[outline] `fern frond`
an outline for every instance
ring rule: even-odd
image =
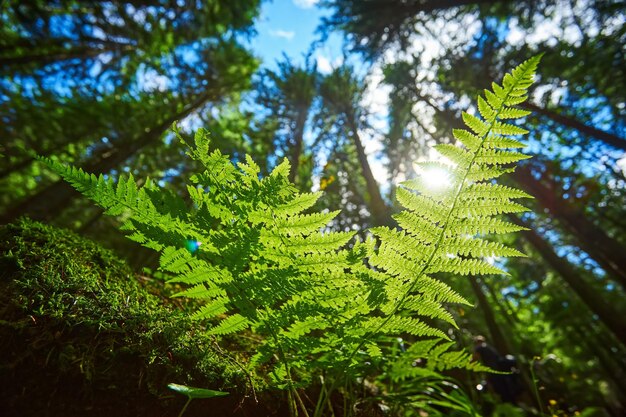
[[[467,302],[449,288],[441,289],[442,283],[431,277],[436,274],[449,273],[461,275],[500,274],[505,272],[484,259],[491,257],[524,256],[520,252],[501,243],[484,240],[488,234],[516,231],[518,227],[497,218],[498,214],[522,212],[528,210],[514,200],[531,197],[521,190],[493,183],[494,178],[511,171],[510,164],[526,159],[528,155],[509,149],[523,146],[514,136],[525,134],[526,130],[503,120],[514,120],[527,116],[528,112],[512,107],[525,99],[540,57],[535,57],[523,63],[504,77],[502,85],[493,84],[493,89],[478,99],[478,114],[474,115],[464,112],[462,116],[467,129],[456,129],[452,132],[460,145],[442,144],[434,148],[453,165],[447,168],[449,181],[446,189],[434,191],[420,178],[407,181],[397,190],[396,197],[404,210],[394,216],[401,229],[375,228],[371,232],[380,239],[378,246],[369,252],[368,263],[391,277],[386,282],[387,302],[382,310],[386,316],[370,320],[366,339],[375,338],[377,334],[388,334],[396,325],[399,316],[407,321],[406,313],[454,322],[441,306],[442,302]],[[450,363],[469,365],[466,357],[458,353],[445,353]],[[427,349],[432,349],[433,357],[441,357],[450,345],[434,348],[436,341]],[[430,164],[426,163],[419,166],[427,178]]]
[[[215,335],[225,335],[237,332],[249,327],[251,323],[249,319],[239,314],[233,314],[223,320],[216,326],[212,328],[208,329],[208,334]]]

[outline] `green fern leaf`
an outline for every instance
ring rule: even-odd
[[[513,120],[527,116],[527,112],[511,107],[525,99],[539,60],[537,56],[525,62],[504,77],[502,85],[492,83],[492,91],[477,99],[480,117],[463,112],[463,120],[470,130],[456,129],[452,132],[464,147],[447,144],[436,145],[435,149],[453,164],[448,168],[450,182],[445,190],[432,191],[426,182],[416,178],[403,183],[396,193],[397,200],[405,210],[394,216],[402,230],[381,227],[371,230],[381,241],[369,255],[368,263],[392,277],[386,281],[387,300],[382,310],[386,316],[368,320],[369,331],[366,335],[390,334],[400,326],[398,316],[408,311],[421,316],[449,321],[452,316],[445,314],[439,303],[446,302],[467,302],[431,275],[444,272],[461,275],[501,274],[506,272],[484,260],[489,257],[524,256],[518,250],[478,237],[493,233],[504,233],[520,229],[495,217],[500,214],[527,211],[525,207],[513,200],[530,197],[522,191],[492,183],[493,179],[512,170],[508,165],[527,158],[527,155],[506,149],[522,147],[521,143],[509,136],[525,134],[527,130],[501,120]],[[470,367],[462,354],[454,353],[447,356],[451,362]],[[448,346],[433,350],[433,357],[443,356]],[[401,326],[410,327],[411,323],[406,321]],[[429,300],[420,305],[415,300]]]
[[[207,330],[208,334],[213,335],[225,335],[237,332],[247,328],[251,324],[250,320],[238,314],[234,314],[223,320],[216,326]],[[203,318],[203,315],[196,313],[192,318],[198,319]]]

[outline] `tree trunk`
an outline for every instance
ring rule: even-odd
[[[503,305],[504,296],[497,294],[492,285],[491,285],[484,279],[482,279],[483,286],[486,288],[492,301],[492,303],[496,305],[497,309],[501,315],[505,320],[510,327],[514,328],[516,324],[520,322],[517,316],[512,315],[508,308],[508,303],[507,305]]]
[[[0,181],[13,173],[24,169],[31,165],[36,159],[32,156],[26,156],[23,160],[16,162],[13,164],[0,171]],[[39,152],[35,150],[39,156],[43,156],[47,157],[68,146],[69,141],[63,141],[65,142],[56,145],[49,149],[44,152]]]
[[[289,173],[289,178],[290,182],[297,184],[300,159],[303,147],[303,140],[304,130],[308,113],[307,109],[300,109],[297,116],[293,138],[293,146],[290,160],[291,166],[291,170]]]
[[[482,287],[482,283],[478,277],[471,276],[468,278],[477,299],[479,307],[483,313],[491,338],[490,342],[501,355],[510,354],[512,351],[510,345],[507,341],[496,320],[494,312],[489,303]]]
[[[32,157],[26,157],[26,158],[9,166],[2,170],[0,170],[0,180],[5,178],[14,172],[24,169],[29,166],[36,160]],[[47,155],[41,155],[44,156],[49,156]]]
[[[110,149],[103,154],[90,159],[83,167],[85,171],[96,175],[106,173],[120,165],[146,146],[156,142],[169,127],[176,121],[182,119],[203,105],[209,98],[209,94],[204,93],[192,103],[186,106],[180,111],[149,130],[135,140],[125,142],[123,146]],[[44,220],[48,221],[55,217],[78,193],[68,184],[64,181],[60,180],[23,201],[10,209],[0,217],[0,224],[10,223],[22,215],[26,215],[35,220]]]
[[[380,191],[378,184],[375,179],[371,170],[358,130],[356,121],[353,115],[347,115],[348,119],[349,127],[352,133],[352,139],[357,151],[357,156],[366,184],[367,189],[369,196],[369,206],[375,225],[384,225],[389,223],[389,209],[382,197]]]
[[[69,48],[64,48],[60,44],[58,49],[44,52],[33,52],[18,56],[0,56],[0,68],[18,65],[36,65],[40,67],[50,63],[64,61],[72,59],[84,59],[97,57],[98,55],[109,52],[117,53],[124,52],[129,53],[137,49],[134,45],[103,40],[99,40],[95,45],[76,45]]]
[[[512,175],[515,181],[521,184],[523,188],[534,196],[541,205],[545,208],[558,220],[562,221],[563,225],[577,238],[578,246],[586,252],[592,258],[618,283],[626,290],[626,248],[617,240],[609,236],[598,226],[594,224],[577,208],[561,197],[562,192],[558,190],[556,186],[550,187],[535,179],[528,167],[520,166]]]
[[[512,222],[532,230],[522,232],[524,237],[537,251],[551,268],[556,271],[569,286],[574,291],[593,313],[597,315],[600,319],[622,344],[626,346],[626,324],[620,311],[610,304],[606,302],[598,292],[579,275],[569,262],[557,255],[552,246],[520,219],[514,216],[509,216]]]
[[[626,151],[626,140],[608,132],[589,126],[575,119],[558,113],[552,110],[541,107],[529,102],[526,102],[519,105],[521,107],[538,114],[566,127],[576,130],[585,135],[596,138],[613,147]]]

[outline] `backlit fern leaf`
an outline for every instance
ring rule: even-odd
[[[464,368],[475,371],[490,371],[490,369],[477,362],[472,362],[471,358],[471,354],[461,351],[451,351],[455,345],[451,342],[440,342],[440,339],[424,339],[413,343],[389,365],[389,374],[395,382],[401,382],[410,379],[428,376],[437,377],[441,371],[456,368]]]
[[[394,216],[402,230],[381,227],[371,230],[379,239],[379,246],[369,252],[368,263],[391,276],[386,282],[388,301],[381,317],[369,322],[368,340],[388,333],[389,323],[395,323],[398,316],[411,316],[418,315],[450,321],[451,317],[438,307],[438,303],[426,302],[421,306],[416,306],[416,300],[423,298],[428,301],[435,290],[433,275],[444,272],[465,275],[504,273],[485,258],[523,255],[519,252],[502,244],[485,240],[487,234],[519,230],[516,226],[494,217],[503,213],[514,213],[528,210],[513,199],[530,197],[522,191],[493,183],[493,179],[511,170],[510,165],[529,156],[510,149],[519,147],[519,141],[509,137],[526,133],[525,129],[503,121],[523,117],[529,113],[512,107],[525,99],[540,57],[535,57],[523,63],[504,77],[502,86],[493,83],[493,90],[478,99],[479,116],[463,113],[463,120],[469,129],[454,129],[454,136],[462,146],[442,144],[435,147],[449,162],[447,188],[436,189],[429,182],[429,168],[442,169],[443,165],[421,164],[422,177],[404,182],[397,192],[397,199],[405,210]],[[456,294],[449,290],[446,301],[465,301],[456,298]],[[448,355],[450,362],[458,362],[458,358]]]
[[[260,168],[249,158],[235,165],[217,150],[210,152],[208,134],[200,129],[188,154],[205,168],[191,177],[192,186],[187,189],[192,204],[186,204],[183,197],[156,191],[150,181],[140,188],[131,176],[117,181],[87,174],[79,169],[65,167],[48,160],[43,160],[79,190],[114,215],[124,214],[128,219],[123,226],[132,239],[160,252],[160,268],[171,275],[170,282],[189,286],[175,295],[201,300],[204,304],[192,317],[198,320],[219,320],[208,332],[215,335],[225,335],[251,327],[267,336],[258,351],[268,360],[273,356],[264,354],[273,350],[280,358],[278,366],[286,366],[293,371],[298,362],[291,359],[295,352],[304,355],[313,348],[323,352],[318,338],[307,337],[308,333],[338,324],[347,319],[339,314],[348,307],[352,310],[346,317],[369,313],[364,285],[359,278],[349,273],[350,265],[361,259],[349,259],[349,252],[343,248],[354,233],[322,231],[339,212],[303,213],[320,198],[321,193],[299,193],[287,179],[289,164],[284,162],[265,178],[259,178]]]

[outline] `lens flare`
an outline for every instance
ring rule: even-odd
[[[187,240],[185,245],[188,250],[192,253],[194,253],[198,250],[202,243],[198,241],[194,240]]]
[[[451,181],[449,173],[443,169],[432,168],[423,171],[422,175],[422,179],[425,185],[432,189],[443,189],[447,188],[451,186]]]

